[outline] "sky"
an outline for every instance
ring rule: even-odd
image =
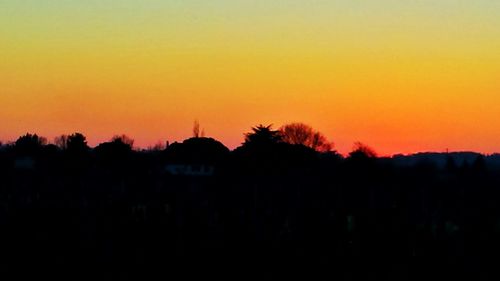
[[[243,141],[243,134],[258,124],[273,124],[276,128],[290,122],[304,122],[325,134],[342,154],[351,151],[354,142],[365,142],[382,155],[423,151],[456,151],[471,150],[486,153],[500,152],[500,0],[377,0],[302,0],[84,0],[0,0],[0,140],[8,141],[28,132],[37,133],[51,139],[59,135],[82,131],[93,146],[118,134],[126,134],[134,138],[137,146],[146,147],[161,141],[180,141],[191,136],[193,123],[197,119],[208,136],[216,138],[232,149]]]

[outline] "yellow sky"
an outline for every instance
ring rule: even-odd
[[[206,132],[232,148],[239,144],[250,127],[259,123],[280,125],[291,121],[302,121],[320,130],[332,140],[341,152],[347,152],[355,141],[366,142],[382,154],[435,150],[473,150],[490,153],[500,149],[500,1],[389,1],[283,1],[161,1],[157,0],[57,1],[6,1],[0,3],[0,140],[12,140],[25,132],[36,132],[51,139],[57,135],[79,131],[87,135],[92,145],[105,140],[115,134],[124,133],[133,137],[140,146],[152,145],[160,140],[181,140],[190,136],[193,120],[199,119]]]

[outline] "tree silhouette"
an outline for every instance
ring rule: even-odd
[[[262,146],[271,145],[279,143],[283,141],[281,133],[279,130],[272,130],[272,125],[265,126],[261,124],[257,126],[252,128],[252,132],[245,134],[245,141],[243,145],[248,146]]]
[[[111,141],[99,144],[94,150],[103,163],[116,165],[121,166],[125,165],[128,158],[131,155],[134,141],[130,138],[125,135],[118,136],[114,136]]]
[[[193,126],[193,137],[195,138],[199,138],[200,136],[200,124],[198,120],[195,120]]]
[[[68,151],[75,152],[85,152],[89,150],[89,146],[87,144],[86,138],[83,134],[79,133],[75,133],[67,137],[66,147]]]
[[[131,150],[133,148],[134,140],[126,135],[124,134],[120,135],[116,135],[112,138],[112,142],[115,143],[121,143],[126,145],[130,147]]]
[[[332,144],[328,142],[325,136],[321,133],[315,130],[310,126],[303,123],[292,123],[284,125],[280,128],[280,132],[282,136],[284,142],[288,143],[293,144],[303,145],[322,152],[326,152],[332,150]]]
[[[67,148],[68,135],[60,135],[62,136],[55,137],[54,142],[56,146],[63,150],[66,150]]]
[[[356,142],[354,145],[354,149],[349,154],[349,158],[355,159],[360,158],[376,158],[377,154],[374,149],[360,142]]]
[[[47,143],[46,139],[42,137],[40,137],[36,134],[32,134],[28,133],[25,135],[20,137],[15,143],[15,147],[17,152],[21,154],[34,154],[40,151],[43,146]]]

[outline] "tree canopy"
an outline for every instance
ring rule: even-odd
[[[279,130],[283,141],[290,144],[304,145],[318,151],[324,152],[331,151],[333,145],[327,139],[321,132],[315,130],[310,126],[303,123],[292,123],[282,126]]]

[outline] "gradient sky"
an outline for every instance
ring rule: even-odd
[[[233,148],[243,141],[243,133],[258,123],[279,125],[293,121],[302,121],[321,131],[333,141],[340,152],[348,152],[356,140],[367,143],[381,154],[406,153],[420,151],[473,150],[488,153],[500,150],[500,1],[492,0],[383,0],[373,1],[265,0],[259,1],[229,0],[0,0],[0,140],[13,140],[27,132],[36,132],[51,139],[58,135],[78,131],[87,135],[92,146],[117,134],[125,133],[136,139],[136,145],[145,147],[161,140],[181,140],[190,136],[193,122],[197,118],[208,135],[216,138]]]

